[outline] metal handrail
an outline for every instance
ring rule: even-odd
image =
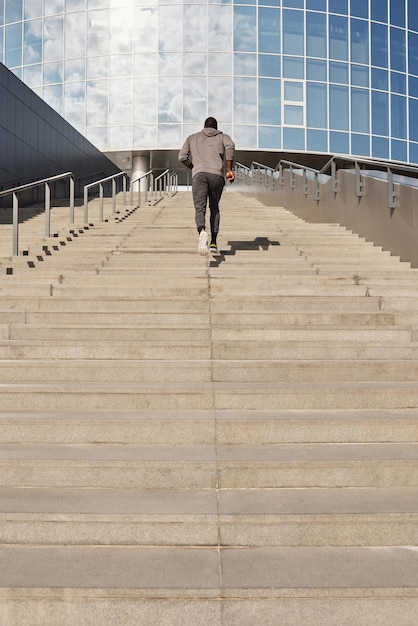
[[[74,224],[74,177],[71,171],[66,173],[54,176],[22,185],[11,189],[0,192],[0,197],[4,197],[8,195],[13,195],[13,256],[18,256],[19,252],[19,208],[18,193],[25,190],[43,185],[45,185],[45,197],[44,201],[45,213],[45,237],[50,238],[51,214],[51,202],[50,183],[69,177],[70,220],[70,224]]]
[[[283,169],[289,169],[290,175],[289,182],[290,188],[295,188],[294,170],[302,170],[303,176],[303,194],[308,196],[308,182],[307,172],[313,173],[314,183],[314,199],[320,201],[320,176],[330,171],[332,193],[337,193],[339,189],[339,182],[337,177],[338,161],[353,163],[354,168],[356,196],[360,197],[364,196],[364,178],[362,166],[368,165],[380,171],[386,171],[387,177],[387,206],[391,209],[396,208],[396,197],[394,173],[401,173],[418,174],[418,167],[391,163],[370,159],[363,159],[342,155],[333,155],[320,170],[298,163],[283,159],[279,161],[275,168],[253,161],[249,167],[236,163],[238,177],[243,177],[246,183],[253,181],[263,184],[267,189],[271,185],[274,192],[276,177],[274,173],[278,172],[278,181],[280,186],[284,185]]]
[[[151,170],[135,179],[130,181],[130,205],[133,206],[133,194],[134,192],[133,187],[134,183],[138,183],[138,199],[137,206],[140,207],[141,205],[141,182],[145,177],[146,181],[145,198],[145,202],[149,201],[148,200],[148,195],[149,191],[153,188],[154,180],[154,176]]]
[[[88,225],[88,197],[89,189],[98,186],[99,188],[99,218],[102,223],[104,218],[103,211],[103,184],[106,182],[112,181],[112,214],[116,214],[116,179],[122,176],[123,178],[123,201],[126,206],[126,194],[128,175],[124,172],[121,172],[107,177],[84,186],[84,223]]]
[[[173,195],[177,192],[178,182],[178,178],[176,173],[170,173],[170,169],[166,169],[163,173],[158,176],[154,181],[154,186],[152,191],[152,195],[154,203],[154,205],[161,201],[165,194],[171,192],[171,195]]]

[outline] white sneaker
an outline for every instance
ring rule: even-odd
[[[198,248],[198,253],[203,256],[207,255],[208,253],[208,235],[206,231],[202,230],[199,235]]]

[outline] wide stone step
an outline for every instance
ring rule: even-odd
[[[98,359],[102,360],[117,359],[154,359],[178,360],[182,359],[191,360],[210,359],[211,353],[210,343],[195,341],[144,341],[104,341],[100,342],[68,341],[64,339],[57,341],[16,340],[12,342],[7,342],[0,340],[0,359]]]
[[[205,360],[176,361],[163,359],[157,360],[76,360],[52,360],[46,358],[35,360],[10,360],[4,359],[0,361],[0,381],[13,383],[66,382],[70,380],[74,382],[155,382],[159,381],[172,382],[260,382],[304,383],[349,382],[415,382],[418,378],[418,360],[402,361],[394,360],[356,361],[326,360],[320,361],[252,360],[227,360],[223,361]]]
[[[210,342],[210,327],[208,323],[197,322],[188,326],[177,323],[177,325],[162,324],[157,326],[143,322],[137,316],[137,323],[121,325],[117,323],[103,323],[99,325],[94,324],[94,318],[90,320],[91,324],[63,324],[56,325],[52,324],[24,324],[20,325],[12,324],[8,326],[0,326],[0,338],[5,340],[8,330],[8,338],[12,341],[34,340],[35,337],[37,341],[89,341],[93,342],[112,341],[131,341],[135,342],[148,341],[154,341],[161,342],[165,341],[182,342],[195,341],[197,336],[204,342]],[[398,340],[403,340],[401,335]]]
[[[0,465],[3,487],[44,488],[171,489],[244,489],[371,487],[375,488],[400,487],[418,487],[418,444],[399,444],[292,444],[268,446],[219,446],[215,451],[215,446],[149,446],[128,444],[120,445],[65,445],[43,444],[20,446],[16,444],[0,445]]]
[[[70,341],[168,341],[194,341],[198,337],[203,343],[209,341],[211,336],[214,342],[230,341],[263,342],[315,341],[324,342],[331,339],[335,342],[369,342],[367,344],[391,342],[410,344],[413,337],[410,329],[404,329],[389,325],[380,324],[377,326],[341,326],[312,325],[300,326],[296,323],[287,327],[278,325],[270,326],[244,326],[213,325],[211,330],[208,321],[187,325],[177,324],[171,325],[146,323],[137,318],[136,324],[109,324],[103,323],[96,325],[93,318],[87,324],[20,324],[0,324],[0,340],[20,341],[24,340],[53,341],[59,340]]]
[[[373,360],[382,359],[416,360],[418,356],[418,345],[411,343],[399,343],[399,342],[367,344],[360,342],[347,341],[343,343],[339,341],[332,341],[331,337],[322,341],[276,341],[272,342],[248,341],[219,341],[213,343],[212,355],[215,360],[256,360],[265,361],[267,356],[271,359],[295,361],[308,360],[317,360],[321,361],[333,359],[340,360]]]
[[[418,406],[418,387],[415,382],[383,383],[189,383],[132,383],[14,383],[0,384],[0,410],[25,410],[36,409],[55,410],[76,409],[81,405],[87,410],[145,410],[220,409],[278,410],[323,409],[366,409],[370,408],[403,409]]]
[[[215,445],[215,441],[221,445],[264,445],[298,443],[409,443],[418,441],[418,411],[414,409],[400,411],[380,409],[327,411],[321,410],[283,411],[215,410],[145,411],[91,411],[79,410],[48,411],[0,412],[0,426],[3,443],[62,443],[69,444],[116,443],[121,444],[200,445]]]
[[[249,491],[223,489],[193,490],[139,490],[77,489],[71,488],[64,490],[39,488],[28,491],[0,488],[0,541],[2,545],[140,545],[253,546],[342,546],[415,545],[417,537],[418,507],[418,488],[319,489],[314,493],[307,489],[256,489]]]

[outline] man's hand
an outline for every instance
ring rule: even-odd
[[[235,179],[235,176],[232,170],[228,170],[226,173],[226,179],[227,179],[229,183],[233,183]]]

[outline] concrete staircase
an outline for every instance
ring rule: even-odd
[[[334,224],[307,224],[281,208],[265,207],[228,189],[223,198],[219,256],[199,257],[190,195],[183,192],[152,207],[122,209],[107,222],[67,228],[65,215],[54,209],[56,237],[46,243],[39,238],[39,216],[24,225],[28,256],[0,261],[0,626],[163,626],[281,626],[416,625],[418,610],[418,271]]]

